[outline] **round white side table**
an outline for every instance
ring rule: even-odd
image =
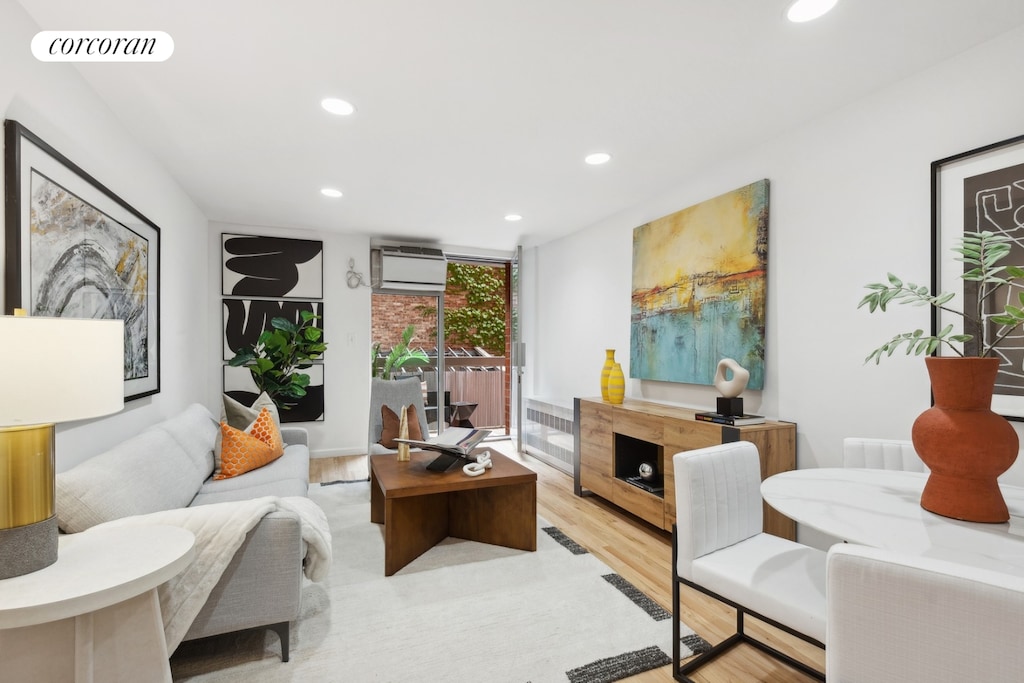
[[[3,679],[12,681],[96,683],[107,681],[131,681],[135,683],[172,683],[157,587],[185,569],[193,559],[194,535],[183,528],[155,525],[97,529],[60,537],[57,562],[31,574],[0,580],[0,659],[3,663]]]

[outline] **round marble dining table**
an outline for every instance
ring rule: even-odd
[[[839,468],[811,468],[780,473],[765,479],[761,486],[762,497],[770,506],[799,523],[830,535],[840,540],[915,555],[945,560],[1024,577],[1024,487],[1000,485],[1011,516],[1008,522],[995,524],[960,521],[929,512],[920,506],[920,497],[928,475],[923,473],[873,469]]]

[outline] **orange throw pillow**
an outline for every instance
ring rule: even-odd
[[[399,437],[400,417],[386,405],[381,406],[383,424],[381,438],[378,443],[389,449],[397,449],[399,444],[393,440]],[[408,439],[423,440],[422,432],[415,408],[411,403],[406,408],[409,434]]]
[[[260,440],[269,445],[274,453],[273,458],[277,458],[284,453],[284,443],[276,420],[274,416],[274,412],[267,407],[263,407],[260,412],[257,418],[248,429],[248,434],[255,437]]]
[[[221,422],[222,445],[219,471],[214,472],[214,480],[220,480],[240,475],[266,465],[282,455],[284,450],[283,441],[276,424],[267,408],[263,408],[260,414],[246,432]]]

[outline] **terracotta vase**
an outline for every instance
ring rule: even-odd
[[[929,357],[925,359],[933,391],[934,405],[919,416],[913,425],[912,436],[914,447],[931,472],[921,498],[922,507],[937,514],[966,521],[997,523],[1009,520],[1008,510],[996,479],[1011,466],[1017,457],[1019,442],[1016,432],[1007,420],[991,410],[992,394],[1000,360],[996,358]]]
[[[614,349],[606,349],[606,358],[602,370],[600,383],[601,391],[601,396],[603,401],[609,401],[608,386],[610,372],[615,364]]]

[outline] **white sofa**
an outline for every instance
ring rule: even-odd
[[[309,454],[305,429],[281,428],[281,434],[286,446],[284,454],[264,467],[228,479],[214,480],[214,448],[220,425],[205,407],[195,403],[173,417],[56,476],[56,513],[62,533],[76,533],[112,520],[175,509],[270,496],[306,496],[308,492]],[[248,534],[184,636],[187,640],[252,628],[270,628],[281,637],[282,661],[288,661],[289,623],[299,615],[303,560],[306,554],[299,515],[279,509],[264,516]]]

